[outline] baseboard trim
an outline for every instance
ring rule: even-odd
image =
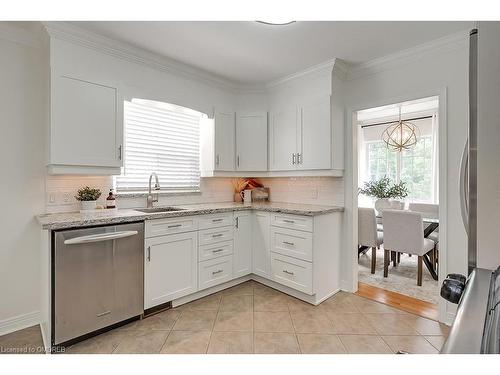
[[[4,335],[26,328],[36,325],[40,323],[40,312],[38,311],[28,313],[24,314],[13,317],[0,321],[0,336]]]

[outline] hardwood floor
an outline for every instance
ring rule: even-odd
[[[376,287],[360,282],[358,285],[357,295],[377,301],[402,310],[424,317],[438,321],[438,306],[435,304],[417,299],[401,294]]]

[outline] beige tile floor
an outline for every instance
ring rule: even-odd
[[[89,339],[67,348],[67,353],[309,353],[394,353],[400,350],[412,353],[438,353],[449,328],[437,322],[413,315],[349,293],[340,292],[318,306],[313,306],[258,283],[250,281],[174,309],[168,310]],[[0,352],[32,352],[41,345],[41,335],[38,327],[32,327],[24,330],[0,337]]]

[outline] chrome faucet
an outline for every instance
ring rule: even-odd
[[[158,191],[160,190],[160,186],[158,177],[156,173],[152,172],[149,178],[149,186],[147,198],[147,208],[152,208],[154,202],[158,202],[159,196],[157,192],[156,196],[156,200],[153,196],[152,192],[152,188],[151,184],[153,175],[155,178],[155,183],[154,190]]]

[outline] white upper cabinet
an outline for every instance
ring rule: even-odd
[[[313,170],[317,169],[326,170],[331,168],[331,144],[332,140],[330,114],[330,95],[315,98],[285,109],[279,109],[271,112],[270,149],[271,154],[270,169],[274,171],[295,170]]]
[[[119,174],[122,163],[123,103],[120,99],[117,88],[106,83],[57,74],[53,70],[51,80],[51,113],[49,147],[49,159],[48,163],[49,173],[60,173]]]
[[[285,108],[281,108],[271,111],[270,116],[270,130],[269,134],[270,138],[270,171],[283,171],[296,169],[297,137],[297,106],[290,106]]]
[[[215,161],[214,170],[221,171],[233,171],[235,167],[235,113],[230,111],[224,112],[216,110],[215,115],[215,156],[214,154]]]
[[[263,112],[259,113],[237,113],[236,118],[236,170],[241,171],[267,171],[267,153],[268,149],[267,140],[268,129],[267,124],[267,113]]]
[[[306,170],[321,169],[331,169],[331,149],[332,139],[331,135],[330,96],[328,95],[312,100],[301,105],[300,110],[299,129],[297,157],[297,168]]]

